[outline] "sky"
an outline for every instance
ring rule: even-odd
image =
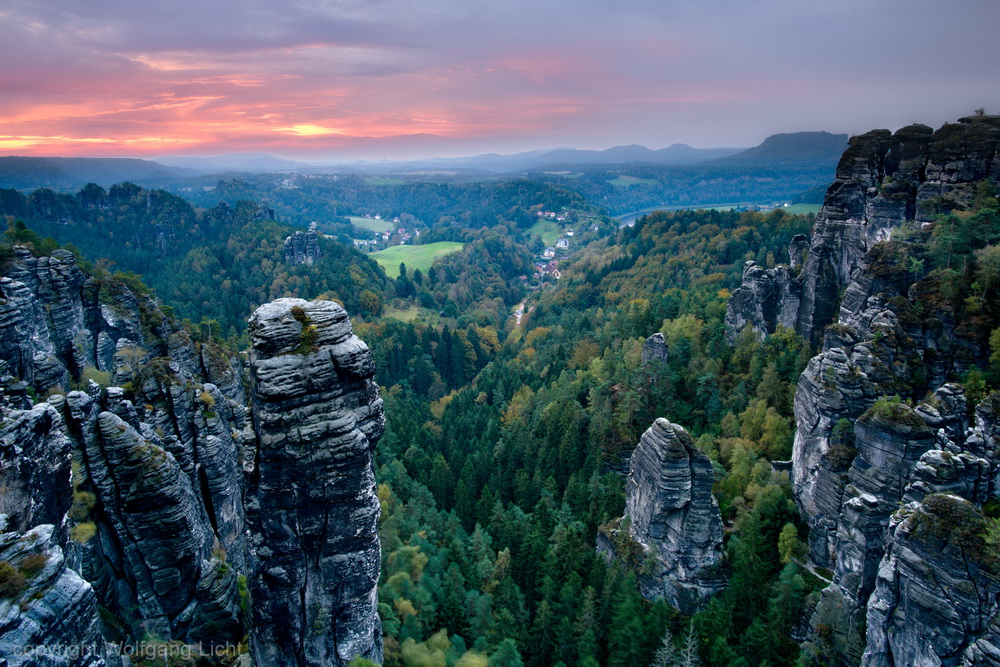
[[[1000,42],[995,32],[1000,19],[999,0],[418,0],[170,0],[0,0],[0,155],[126,156],[195,155],[258,151],[308,161],[347,158],[386,159],[504,153],[559,147],[598,149],[636,143],[657,149],[679,142],[698,147],[749,147],[774,133],[821,130],[854,133],[921,122],[935,127],[981,108],[1000,114]]]

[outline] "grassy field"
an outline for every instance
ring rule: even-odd
[[[378,220],[360,217],[350,216],[349,218],[352,224],[358,227],[378,233],[382,233],[386,231],[390,231],[394,229],[394,225],[392,222],[385,220]]]
[[[409,245],[395,246],[370,254],[371,258],[376,260],[390,278],[396,278],[399,274],[398,268],[400,263],[405,263],[409,272],[416,268],[420,268],[425,273],[429,270],[434,260],[438,257],[459,251],[463,248],[464,244],[457,242],[442,241],[423,245]]]
[[[557,239],[561,237],[563,233],[559,226],[553,220],[543,219],[539,219],[528,231],[532,234],[540,237],[546,246],[554,245]]]
[[[820,211],[821,205],[817,204],[796,204],[786,207],[782,207],[784,211],[791,214],[802,214],[811,213],[816,214]]]
[[[628,187],[639,184],[657,184],[658,181],[651,179],[646,179],[629,176],[621,176],[607,182],[613,185],[623,187]]]

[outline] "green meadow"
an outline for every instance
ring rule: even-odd
[[[818,214],[822,206],[818,204],[794,204],[781,209],[790,214],[807,214],[809,213]]]
[[[554,221],[547,219],[540,219],[528,229],[530,234],[540,237],[546,246],[554,245],[557,239],[561,237],[563,233],[560,227]]]
[[[376,233],[382,233],[386,231],[390,231],[394,229],[394,225],[391,221],[383,220],[378,220],[353,216],[349,216],[350,222],[357,227],[372,231]]]
[[[409,272],[418,267],[422,272],[427,272],[436,258],[461,250],[465,244],[457,242],[442,241],[423,245],[408,245],[394,246],[374,253],[370,255],[385,271],[390,278],[396,278],[399,274],[399,263],[405,263]]]

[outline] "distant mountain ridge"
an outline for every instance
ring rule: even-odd
[[[258,173],[293,171],[308,169],[316,169],[316,163],[291,160],[265,153],[231,153],[213,156],[164,156],[155,158],[156,162],[169,166],[196,170],[200,172],[215,172],[236,171]]]
[[[570,167],[577,165],[644,163],[670,165],[691,165],[739,153],[743,148],[720,148],[698,149],[682,143],[676,143],[666,148],[655,150],[639,145],[616,146],[605,150],[587,150],[567,148],[533,151],[507,155],[485,154],[469,158],[441,158],[420,162],[424,164],[431,163],[438,167],[471,167],[499,173],[550,167]]]
[[[849,136],[845,134],[834,134],[824,131],[812,132],[782,133],[769,136],[760,145],[723,158],[716,162],[731,165],[753,164],[759,166],[776,166],[805,163],[823,163],[828,162],[836,164],[847,147]]]
[[[252,173],[330,173],[350,171],[395,172],[420,169],[500,173],[547,170],[563,170],[596,165],[637,165],[670,166],[716,165],[728,167],[770,167],[835,164],[847,145],[848,135],[823,132],[799,132],[773,135],[754,148],[695,148],[681,142],[656,150],[635,144],[612,147],[604,150],[586,150],[570,148],[545,149],[505,155],[493,153],[464,157],[390,161],[352,161],[334,155],[321,162],[307,162],[287,159],[265,153],[234,153],[211,156],[164,156],[151,160],[125,158],[0,157],[0,187],[27,189],[41,187],[76,188],[91,182],[104,186],[125,181],[148,182],[190,176],[231,172]]]
[[[105,186],[128,180],[137,181],[169,178],[191,175],[189,170],[171,167],[152,161],[133,158],[40,157],[6,156],[0,158],[0,187],[22,188],[80,186],[90,182]]]

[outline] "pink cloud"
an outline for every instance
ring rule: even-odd
[[[859,0],[824,6],[787,0],[686,2],[641,0],[620,7],[590,0],[511,1],[502,5],[435,0],[415,4],[396,0],[306,0],[289,7],[259,0],[180,0],[169,5],[141,5],[123,0],[80,4],[38,0],[9,0],[0,11],[0,151],[40,154],[151,154],[262,149],[320,155],[366,137],[439,136],[442,146],[479,146],[488,140],[504,142],[491,150],[566,145],[601,148],[617,143],[643,143],[657,148],[680,140],[699,145],[751,145],[775,130],[814,129],[861,131],[907,116],[935,125],[979,106],[1000,110],[994,70],[1000,47],[991,32],[1000,13],[993,1],[959,0],[943,15],[930,0],[886,0],[875,7]],[[930,56],[925,44],[959,29],[965,36]]]

